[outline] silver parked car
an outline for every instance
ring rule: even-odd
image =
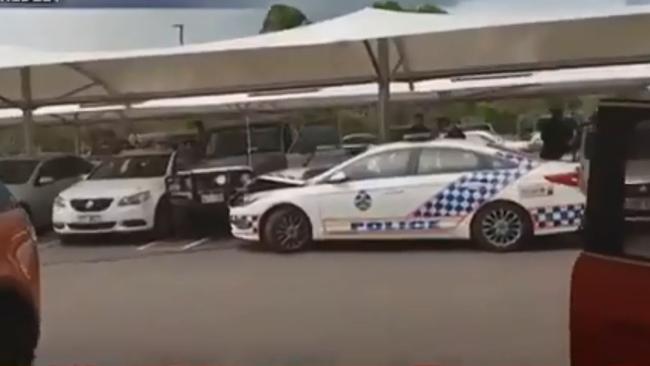
[[[13,157],[0,159],[0,182],[3,182],[16,198],[29,215],[34,226],[38,228],[45,228],[51,224],[52,210],[53,201],[58,194],[73,184],[79,181],[93,169],[93,164],[79,157],[68,155],[47,155],[34,157]]]

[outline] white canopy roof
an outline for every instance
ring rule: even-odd
[[[460,74],[629,62],[650,62],[650,43],[646,40],[650,31],[650,8],[636,6],[601,10],[585,9],[578,13],[552,14],[505,14],[484,16],[416,14],[367,9],[335,19],[291,30],[226,41],[170,48],[132,51],[79,53],[55,53],[0,48],[0,106],[22,106],[30,94],[33,105],[43,104],[136,100],[206,94],[246,92],[261,90],[373,82],[376,78],[376,38],[390,38],[390,63],[394,80],[404,81]]]
[[[434,79],[415,83],[412,91],[407,83],[392,82],[393,99],[399,101],[425,101],[434,103],[454,99],[493,99],[518,96],[536,96],[548,93],[609,93],[625,91],[645,91],[650,82],[650,63],[619,66],[607,66],[472,76]],[[243,93],[153,100],[132,105],[128,110],[122,105],[110,105],[91,107],[74,104],[43,107],[35,111],[34,118],[37,123],[58,124],[64,121],[81,123],[116,120],[124,118],[119,112],[132,119],[191,116],[235,112],[274,112],[316,107],[351,106],[375,103],[377,98],[377,84],[357,85],[319,89],[308,89],[293,93],[247,94]],[[21,111],[17,109],[0,109],[0,126],[21,123]]]

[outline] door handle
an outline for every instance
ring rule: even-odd
[[[387,195],[396,195],[404,193],[405,192],[401,189],[397,189],[393,190],[389,190],[384,193]]]

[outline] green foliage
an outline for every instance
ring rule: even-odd
[[[398,11],[402,11],[404,10],[400,4],[396,1],[376,1],[373,5],[374,8],[386,10]]]
[[[421,13],[444,14],[447,14],[447,11],[436,5],[432,4],[423,4],[418,6],[415,10],[416,12]]]
[[[446,14],[447,12],[439,6],[432,4],[422,4],[413,9],[404,8],[397,1],[389,0],[387,1],[376,1],[373,5],[374,8],[386,10],[397,11],[415,12],[420,13],[425,13]]]
[[[289,29],[304,25],[310,22],[304,13],[298,9],[294,7],[282,4],[274,4],[268,11],[261,30],[260,33],[265,33]]]

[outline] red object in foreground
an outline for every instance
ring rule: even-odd
[[[570,308],[571,352],[571,366],[650,366],[650,263],[636,260],[610,257],[598,254],[583,253],[578,259],[573,270]]]
[[[574,187],[578,187],[579,183],[579,174],[576,170],[576,172],[571,172],[560,174],[551,175],[545,176],[545,179],[550,182]]]

